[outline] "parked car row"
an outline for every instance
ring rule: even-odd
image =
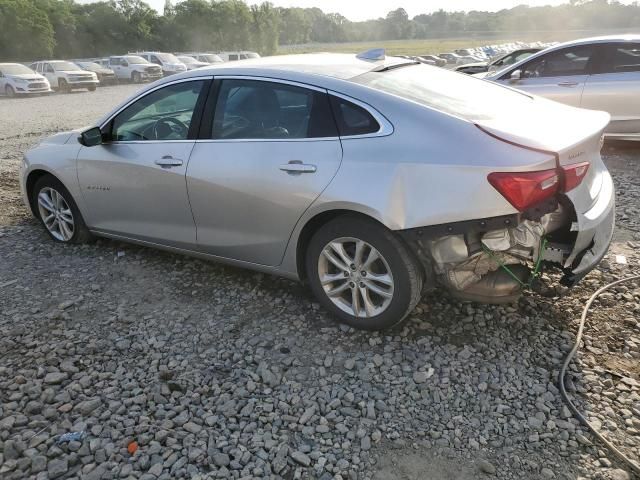
[[[0,94],[11,97],[19,95],[48,94],[54,91],[67,92],[79,89],[94,91],[98,85],[111,85],[121,81],[128,81],[138,83],[153,81],[163,77],[203,67],[217,63],[255,58],[259,58],[258,53],[245,51],[212,53],[202,52],[193,52],[176,54],[161,52],[145,51],[101,58],[66,60],[46,60],[33,62],[29,66],[18,63],[0,63]]]

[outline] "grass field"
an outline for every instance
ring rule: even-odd
[[[375,48],[385,48],[388,55],[415,55],[434,54],[448,52],[461,48],[468,48],[490,44],[500,44],[515,41],[515,38],[508,39],[440,39],[418,40],[395,40],[343,43],[324,43],[288,46],[280,46],[278,53],[282,54],[301,53],[324,52],[343,53],[355,53],[364,51]]]
[[[524,32],[520,34],[500,32],[494,34],[463,38],[429,39],[394,40],[340,43],[322,43],[299,45],[281,45],[278,52],[280,54],[323,52],[348,53],[356,53],[375,48],[385,48],[388,55],[414,55],[435,54],[447,52],[462,48],[470,48],[494,44],[508,43],[518,41],[530,42],[537,41],[565,41],[616,32],[603,30],[604,31]]]

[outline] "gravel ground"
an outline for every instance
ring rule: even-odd
[[[108,240],[78,247],[53,244],[20,203],[16,176],[22,153],[43,135],[88,124],[136,89],[132,86],[116,86],[88,93],[0,101],[0,321],[0,479],[88,478],[274,478],[477,479],[630,479],[630,474],[568,412],[555,385],[558,370],[573,341],[581,306],[597,286],[640,270],[640,149],[626,145],[607,145],[604,155],[617,184],[619,204],[617,238],[607,259],[575,289],[550,288],[546,297],[527,293],[516,305],[499,307],[457,303],[436,293],[425,298],[404,326],[382,334],[361,333],[334,323],[302,286],[289,281]],[[601,298],[588,322],[583,351],[570,371],[569,387],[580,407],[627,456],[640,459],[640,283],[622,285]],[[62,433],[85,431],[83,438],[61,442]],[[617,264],[613,253],[625,255],[628,265]]]

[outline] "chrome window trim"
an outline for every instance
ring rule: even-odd
[[[229,74],[227,75],[215,75],[215,80],[252,80],[283,84],[316,91],[318,92],[336,96],[359,106],[368,112],[377,121],[380,126],[380,130],[368,134],[344,136],[321,137],[317,137],[286,139],[277,138],[271,139],[199,139],[195,143],[225,143],[254,142],[303,142],[326,141],[332,141],[344,139],[355,139],[362,138],[381,137],[391,135],[394,130],[393,125],[380,113],[370,105],[356,99],[340,93],[310,84],[277,78],[269,76],[247,75],[239,75]]]
[[[224,74],[220,75],[215,75],[215,80],[250,80],[277,83],[308,89],[327,94],[327,89],[310,84],[282,79],[273,77],[254,75],[245,75]]]
[[[394,128],[390,121],[373,107],[371,105],[349,96],[332,90],[328,90],[329,94],[350,102],[362,108],[366,111],[378,122],[380,129],[376,132],[366,134],[341,136],[340,139],[356,139],[363,138],[382,137],[391,135],[394,131]]]
[[[110,115],[107,120],[98,127],[102,129],[124,110],[137,101],[158,90],[172,85],[192,81],[196,81],[209,80],[213,79],[213,75],[206,76],[190,77],[176,80],[159,85],[151,89],[144,91],[144,93],[137,96]],[[140,143],[147,143],[150,141],[140,141]],[[118,142],[119,143],[133,143],[131,142]],[[111,144],[116,142],[108,142]]]

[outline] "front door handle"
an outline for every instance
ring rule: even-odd
[[[566,81],[568,82],[562,82],[558,83],[558,86],[567,87],[574,87],[578,85],[578,82],[572,82]]]
[[[176,166],[180,166],[183,164],[183,160],[174,158],[169,155],[165,155],[167,156],[164,156],[160,159],[156,160],[155,163],[163,168],[170,168]]]
[[[304,164],[300,161],[295,160],[288,163],[280,165],[279,168],[281,170],[292,174],[309,173],[315,173],[317,169],[315,165],[309,164]]]

